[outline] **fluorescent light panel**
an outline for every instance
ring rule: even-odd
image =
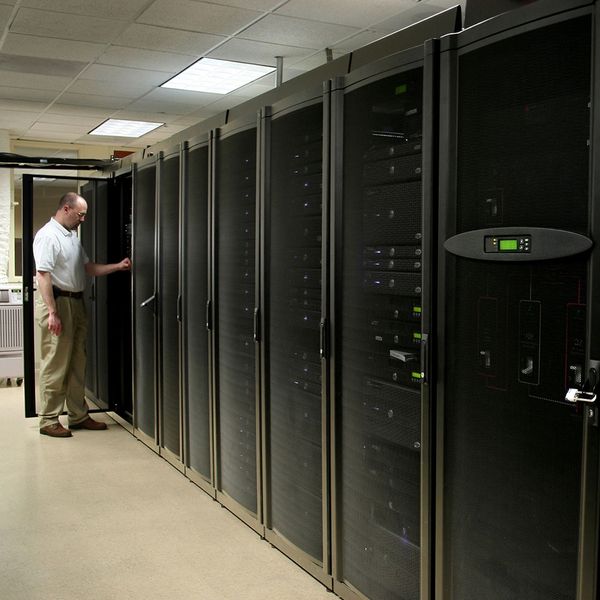
[[[96,128],[89,132],[89,135],[95,135],[112,136],[136,138],[140,137],[157,128],[165,124],[163,123],[113,119],[108,119]]]
[[[220,94],[226,94],[274,71],[274,67],[207,58],[203,58],[198,61],[176,76],[160,86],[162,87]]]

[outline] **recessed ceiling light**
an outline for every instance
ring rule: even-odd
[[[89,135],[115,136],[124,137],[130,137],[135,138],[140,137],[157,128],[165,124],[163,123],[113,119],[108,119],[90,132]]]
[[[222,60],[203,58],[198,61],[165,83],[161,87],[221,94],[226,94],[274,71],[274,67]]]

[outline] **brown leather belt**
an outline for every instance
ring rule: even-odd
[[[78,292],[65,291],[60,289],[55,286],[53,286],[53,294],[54,298],[56,298],[60,296],[73,298],[76,299],[80,299],[84,296],[82,291]]]

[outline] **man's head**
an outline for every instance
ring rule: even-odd
[[[64,228],[75,231],[84,220],[87,213],[87,204],[84,198],[74,192],[69,192],[64,195],[60,199],[55,218]]]

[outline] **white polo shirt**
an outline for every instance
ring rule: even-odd
[[[85,265],[89,260],[81,243],[76,233],[65,228],[52,217],[49,222],[40,229],[35,236],[33,244],[33,251],[37,271],[50,273],[52,284],[64,291],[79,292],[84,290],[86,283]]]

